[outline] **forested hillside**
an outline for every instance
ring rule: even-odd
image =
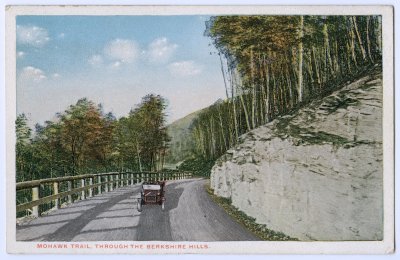
[[[207,159],[216,159],[231,147],[238,143],[239,136],[282,115],[289,113],[314,99],[319,99],[327,95],[375,64],[381,64],[382,43],[381,38],[381,16],[305,16],[213,16],[207,23],[205,34],[211,38],[219,53],[226,91],[227,99],[210,107],[199,115],[192,125],[196,153]]]
[[[174,165],[184,160],[193,156],[193,150],[194,142],[191,133],[190,127],[193,122],[197,117],[202,110],[199,110],[188,115],[183,118],[177,120],[167,126],[167,132],[170,137],[170,141],[165,159],[166,164]]]

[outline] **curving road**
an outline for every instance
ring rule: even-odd
[[[90,198],[86,200],[77,202],[69,206],[49,213],[42,217],[17,226],[16,241],[150,241],[154,240],[159,241],[245,241],[260,240],[235,221],[210,199],[204,188],[207,180],[201,179],[169,181],[166,187],[166,203],[165,210],[161,212],[161,207],[156,205],[145,205],[142,212],[138,212],[136,208],[136,199],[139,195],[140,186],[138,185],[122,188]]]

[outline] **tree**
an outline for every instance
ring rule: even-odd
[[[381,64],[381,16],[310,16],[306,15],[290,16],[232,16],[213,16],[206,23],[205,35],[210,37],[220,56],[221,70],[225,81],[230,83],[231,96],[224,102],[206,109],[193,124],[192,130],[196,143],[196,151],[207,158],[215,158],[237,143],[238,137],[254,128],[303,105],[313,99],[323,97],[347,80],[377,62]],[[236,138],[226,138],[230,132]],[[225,71],[223,59],[227,63]]]
[[[31,143],[31,134],[32,130],[28,127],[28,120],[25,114],[18,115],[15,123],[16,131],[16,173],[17,181],[23,181],[29,178],[31,171],[29,163],[30,158],[32,153],[30,145]]]

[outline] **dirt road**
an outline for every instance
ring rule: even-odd
[[[192,179],[167,182],[166,189],[166,203],[165,210],[161,212],[161,207],[154,205],[145,205],[141,213],[136,210],[136,199],[139,195],[140,185],[125,187],[84,200],[75,203],[67,207],[51,212],[46,215],[17,227],[17,240],[22,241],[159,241],[241,241],[259,240],[256,237],[235,221],[222,209],[211,200],[205,190],[206,179]]]

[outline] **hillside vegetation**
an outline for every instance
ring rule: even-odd
[[[362,75],[375,64],[382,64],[381,20],[381,16],[299,16],[213,16],[207,23],[206,35],[211,38],[220,58],[222,74],[224,78],[227,99],[204,110],[194,121],[192,127],[196,154],[208,160],[214,160],[239,143],[240,136],[283,115],[290,113],[314,100],[320,99],[343,87],[346,83]]]
[[[269,123],[251,131],[240,138],[240,144],[229,150],[217,160],[211,175],[211,187],[216,195],[229,199],[234,206],[268,228],[302,240],[381,240],[383,236],[383,200],[382,93],[382,70],[380,66],[376,66],[348,84],[324,98],[312,102],[308,105],[292,113],[278,117]]]
[[[193,122],[203,110],[199,110],[188,115],[182,118],[175,121],[167,126],[167,132],[170,138],[169,147],[165,159],[166,165],[170,165],[175,167],[176,164],[185,160],[193,156],[193,150],[194,142],[192,137],[190,128]]]

